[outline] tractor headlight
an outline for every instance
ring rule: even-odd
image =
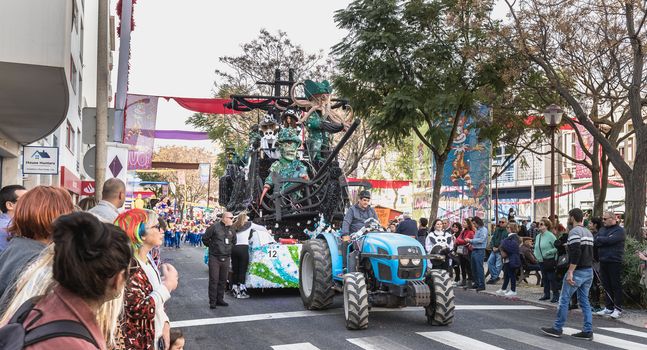
[[[412,264],[415,266],[419,266],[421,262],[421,259],[411,259]]]
[[[405,258],[399,260],[401,265],[403,266],[407,266],[409,264],[410,260],[411,259]]]

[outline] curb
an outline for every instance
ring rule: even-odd
[[[507,297],[497,294],[493,291],[484,290],[476,293],[483,294],[506,300],[518,302],[522,302],[528,304],[550,308],[554,310],[558,310],[558,303],[554,303],[544,302],[537,300],[531,300],[520,297]],[[647,322],[647,313],[645,313],[645,317],[641,320],[636,318],[624,318],[614,319],[609,317],[605,317],[604,320],[614,321],[619,323],[628,325],[644,329],[644,323]],[[601,319],[601,316],[593,315],[593,320],[597,319]],[[569,310],[581,313],[581,311],[579,308],[576,310]],[[629,311],[630,314],[636,314],[632,311]],[[468,290],[463,290],[466,292],[471,292]],[[464,288],[459,288],[462,290]]]

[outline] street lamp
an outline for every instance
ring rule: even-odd
[[[551,137],[551,169],[550,173],[551,181],[550,214],[551,221],[554,228],[557,223],[555,212],[555,132],[559,124],[560,124],[563,112],[561,108],[554,104],[549,105],[543,113],[544,118],[546,123],[550,129]]]

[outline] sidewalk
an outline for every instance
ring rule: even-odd
[[[494,285],[486,285],[486,290],[479,293],[488,294],[498,298],[502,298],[521,301],[548,308],[557,309],[557,303],[551,303],[548,301],[539,301],[538,299],[543,296],[543,287],[537,286],[535,285],[536,279],[533,275],[527,279],[528,283],[522,282],[517,284],[517,297],[507,297],[495,294],[495,292],[501,287],[502,279]],[[625,309],[620,318],[615,321],[644,329],[645,324],[647,321],[647,310],[633,309]],[[602,317],[600,316],[594,316],[593,322],[594,321]],[[571,311],[581,312],[579,309]],[[612,319],[608,317],[605,319]]]

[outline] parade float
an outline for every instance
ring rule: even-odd
[[[340,226],[346,208],[350,205],[348,193],[348,184],[341,169],[337,158],[340,151],[359,125],[359,120],[353,120],[352,111],[347,101],[332,97],[332,88],[327,81],[317,82],[310,80],[295,82],[291,71],[288,81],[281,80],[279,71],[275,81],[267,84],[275,85],[273,96],[248,95],[232,95],[226,108],[239,113],[257,110],[263,111],[263,118],[250,129],[246,150],[237,152],[232,148],[228,149],[226,173],[220,178],[219,204],[235,214],[245,210],[253,221],[266,227],[273,235],[275,242],[250,246],[250,262],[247,279],[247,288],[297,288],[299,260],[302,244],[317,232],[324,230],[333,231]],[[337,143],[332,142],[335,133],[341,133]],[[281,95],[282,88],[287,94]]]

